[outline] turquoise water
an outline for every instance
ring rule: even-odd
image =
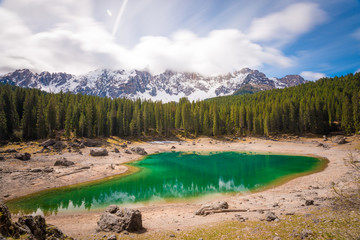
[[[141,169],[134,174],[86,186],[72,187],[44,192],[20,199],[8,202],[8,206],[12,212],[21,212],[28,213],[35,212],[40,210],[46,214],[55,213],[61,211],[104,208],[110,204],[123,204],[185,198],[202,196],[207,194],[218,193],[240,192],[259,189],[291,175],[308,172],[322,165],[318,158],[299,156],[273,155],[230,152],[196,153],[168,152],[148,156],[143,160],[129,164]]]

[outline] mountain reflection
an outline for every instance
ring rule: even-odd
[[[248,191],[266,184],[281,177],[291,174],[309,171],[320,162],[316,159],[308,157],[265,155],[254,155],[242,153],[228,152],[209,154],[184,154],[180,152],[172,152],[148,156],[145,160],[131,164],[138,167],[142,170],[132,175],[107,181],[94,185],[50,191],[8,203],[12,212],[31,213],[42,211],[45,215],[58,213],[60,211],[87,210],[106,207],[111,204],[122,204],[151,201],[157,201],[167,199],[193,197],[214,193],[237,192]]]

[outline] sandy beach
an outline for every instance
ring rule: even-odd
[[[186,140],[180,144],[175,142],[161,143],[133,142],[128,147],[140,146],[144,148],[148,154],[171,151],[171,147],[175,145],[175,151],[232,151],[280,154],[317,156],[328,160],[328,165],[323,171],[296,178],[282,184],[268,188],[262,191],[236,194],[218,195],[169,203],[160,203],[138,204],[127,207],[138,208],[142,213],[143,225],[146,230],[142,235],[160,231],[179,231],[205,225],[210,226],[226,220],[233,220],[235,213],[223,213],[213,214],[205,217],[194,215],[195,211],[200,208],[202,204],[220,200],[227,201],[231,209],[248,209],[249,211],[240,214],[250,220],[260,220],[265,217],[261,210],[270,209],[279,216],[283,215],[303,213],[327,205],[327,200],[332,194],[332,182],[340,183],[348,170],[344,160],[350,151],[358,152],[360,141],[358,136],[347,137],[348,143],[339,145],[330,140],[324,142],[322,138],[283,138],[276,140],[268,140],[256,138],[237,139],[233,141],[226,141],[204,138]],[[126,154],[116,141],[106,144],[109,155],[104,157],[92,157],[89,153],[91,148],[82,148],[82,154],[75,152],[64,152],[60,155],[54,154],[32,154],[39,150],[36,143],[22,144],[3,147],[1,150],[12,147],[22,152],[29,151],[32,155],[31,161],[23,161],[12,159],[0,161],[1,175],[0,200],[5,201],[43,190],[91,181],[126,173],[127,167],[122,164],[142,158],[143,156],[136,154]],[[78,239],[96,238],[97,234],[95,230],[102,211],[87,211],[89,212],[61,213],[57,215],[46,216],[46,221],[57,226],[66,234]],[[69,167],[54,166],[55,161],[62,157],[72,161],[76,164]],[[309,199],[314,200],[315,205],[305,206],[304,202]],[[45,169],[52,168],[52,173],[33,169]],[[325,143],[327,147],[319,146],[319,143]],[[114,151],[115,147],[119,148],[119,154]]]

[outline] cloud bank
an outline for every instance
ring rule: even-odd
[[[197,72],[207,75],[222,74],[246,67],[258,69],[265,65],[283,68],[292,67],[296,62],[295,57],[285,55],[281,50],[280,45],[291,42],[295,38],[307,32],[326,19],[325,13],[315,4],[311,3],[294,4],[283,9],[252,21],[250,28],[242,31],[234,28],[214,30],[203,36],[189,30],[176,30],[167,36],[149,35],[143,36],[131,47],[124,46],[116,39],[123,34],[120,22],[120,17],[126,14],[126,0],[122,4],[118,19],[110,24],[106,21],[98,21],[94,18],[95,4],[91,1],[81,0],[77,1],[63,0],[55,0],[51,1],[39,0],[28,1],[24,0],[5,0],[0,7],[0,28],[3,32],[0,36],[0,63],[0,73],[6,73],[21,68],[28,68],[35,71],[41,71],[46,70],[52,72],[62,71],[77,74],[82,74],[97,68],[130,69],[148,70],[152,73],[158,73],[167,70]],[[315,78],[318,73],[303,72],[305,76]],[[35,14],[42,12],[46,19],[41,18]],[[106,7],[103,14],[110,18]],[[128,5],[134,2],[129,1]]]
[[[308,71],[304,71],[299,74],[305,79],[308,80],[315,81],[321,78],[325,78],[326,76],[325,74],[321,73],[314,72]]]

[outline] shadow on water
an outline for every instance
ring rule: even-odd
[[[139,171],[134,174],[86,185],[56,189],[42,192],[7,202],[12,213],[42,213],[46,215],[66,211],[77,211],[103,208],[111,204],[128,204],[142,202],[164,201],[172,199],[180,199],[201,196],[214,193],[227,193],[249,191],[259,189],[291,176],[310,172],[317,168],[321,165],[321,161],[315,157],[296,156],[255,154],[231,152],[195,153],[191,152],[168,152],[148,156],[142,160],[128,164],[133,169],[137,168]]]

